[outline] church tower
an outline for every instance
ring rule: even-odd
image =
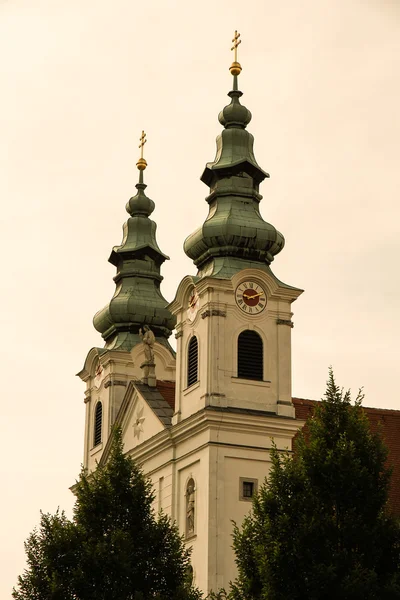
[[[125,204],[129,217],[123,226],[123,238],[121,244],[113,248],[108,261],[116,267],[114,295],[104,308],[95,314],[93,321],[94,326],[102,335],[105,342],[104,348],[92,348],[87,356],[84,367],[78,374],[87,385],[85,394],[86,412],[84,466],[90,469],[100,460],[130,381],[141,381],[143,374],[141,366],[146,359],[140,330],[150,327],[155,336],[154,353],[158,368],[158,376],[166,380],[173,381],[175,377],[175,353],[168,341],[175,324],[175,318],[167,307],[167,302],[160,292],[161,275],[160,266],[169,257],[161,252],[156,240],[156,223],[149,218],[155,207],[154,201],[145,195],[144,172],[148,164],[142,155],[146,137],[143,131],[140,140],[141,156],[138,161],[139,181],[136,185],[137,193]]]
[[[121,245],[113,248],[109,261],[116,267],[116,289],[112,300],[94,317],[94,325],[103,337],[106,347],[91,349],[79,375],[86,383],[85,467],[93,469],[107,461],[111,443],[110,431],[114,423],[121,428],[125,451],[142,467],[154,486],[156,511],[161,510],[176,522],[187,545],[192,548],[193,582],[206,593],[227,587],[236,574],[232,543],[232,520],[239,524],[250,509],[252,498],[268,473],[270,466],[270,450],[274,442],[279,450],[291,449],[292,439],[303,422],[296,421],[291,392],[291,361],[292,303],[303,291],[280,281],[271,270],[271,263],[284,246],[283,234],[262,218],[260,211],[260,184],[269,176],[257,163],[253,150],[253,137],[247,130],[252,114],[240,101],[242,94],[237,85],[241,67],[237,60],[239,34],[235,33],[234,42],[235,59],[230,69],[234,87],[229,93],[230,102],[219,114],[222,131],[217,140],[217,152],[214,161],[207,164],[201,178],[208,188],[208,215],[203,225],[186,239],[183,249],[197,267],[197,275],[187,275],[180,283],[174,300],[168,306],[160,291],[160,266],[167,257],[160,251],[155,238],[155,224],[149,217],[155,205],[145,194],[143,148],[144,134],[141,139],[142,154],[137,165],[140,172],[137,194],[126,204],[129,215]],[[177,340],[176,357],[167,340],[174,326]]]
[[[217,153],[214,161],[207,164],[201,179],[210,189],[206,200],[209,206],[209,213],[203,225],[186,239],[184,249],[199,270],[196,277],[186,277],[180,284],[175,301],[169,306],[177,318],[178,351],[175,423],[208,406],[265,410],[278,415],[295,417],[291,397],[291,304],[303,291],[278,281],[269,265],[284,246],[284,237],[274,226],[264,221],[260,214],[259,205],[262,197],[259,191],[260,184],[269,176],[257,163],[253,150],[253,136],[246,129],[251,119],[251,112],[239,102],[243,92],[238,90],[238,78],[241,71],[241,65],[235,60],[230,69],[233,76],[233,88],[228,95],[232,101],[219,113],[219,120],[224,129],[217,139]],[[235,51],[240,40],[234,37]]]

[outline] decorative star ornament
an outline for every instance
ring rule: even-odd
[[[145,420],[145,417],[143,417],[144,407],[142,406],[137,409],[137,410],[135,418],[133,425],[134,433],[134,437],[135,437],[139,438],[140,434],[144,432],[143,424]]]

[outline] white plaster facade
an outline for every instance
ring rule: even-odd
[[[108,439],[112,426],[115,422],[125,396],[129,381],[140,381],[142,374],[140,366],[144,360],[144,351],[141,345],[137,345],[129,352],[93,348],[89,351],[83,368],[77,375],[86,383],[85,400],[86,409],[85,418],[84,467],[90,470],[94,469],[102,454],[104,447],[104,440]],[[165,347],[157,342],[154,346],[155,359],[157,366],[157,375],[160,380],[175,381],[175,359]],[[102,405],[102,443],[94,446],[94,421],[96,405],[100,401]],[[100,365],[102,372],[100,380],[95,376]]]
[[[84,464],[90,471],[106,460],[110,444],[109,436],[112,424],[118,423],[122,429],[124,446],[151,479],[155,490],[155,510],[162,510],[178,523],[181,533],[187,535],[187,512],[186,497],[188,480],[194,480],[194,530],[185,542],[193,548],[192,557],[195,583],[205,592],[227,586],[236,575],[231,537],[233,520],[239,524],[252,506],[248,498],[243,498],[242,481],[252,482],[256,487],[262,484],[270,469],[270,450],[273,440],[279,449],[291,448],[293,436],[303,423],[295,420],[291,397],[291,303],[300,295],[301,290],[284,285],[275,278],[271,271],[246,269],[227,279],[185,277],[179,286],[176,297],[169,307],[177,317],[177,360],[162,346],[156,343],[155,352],[157,380],[175,381],[175,412],[162,400],[157,404],[172,414],[169,423],[160,418],[149,401],[147,391],[140,384],[143,350],[140,344],[130,352],[93,349],[89,352],[84,368],[79,374],[86,383],[86,418]],[[263,340],[264,381],[237,378],[237,341],[239,333],[246,329],[255,329]],[[236,305],[234,292],[237,286],[246,279],[251,279],[263,286],[267,294],[267,306],[259,315],[244,315]],[[198,381],[187,387],[187,348],[193,334],[198,338],[199,362]],[[93,448],[95,406],[100,399],[103,406],[102,443]],[[187,317],[188,300],[194,285],[199,297],[198,313],[192,323]],[[103,370],[99,376],[99,364]]]
[[[178,288],[175,300],[170,304],[170,309],[177,317],[176,327],[178,344],[177,351],[176,412],[174,423],[207,406],[232,407],[271,411],[280,415],[294,417],[291,390],[291,304],[303,291],[284,285],[275,278],[272,272],[255,269],[245,269],[234,275],[231,280],[204,277],[194,285],[200,298],[199,310],[193,322],[189,322],[186,316],[189,296],[196,280],[189,276],[183,279]],[[238,335],[245,329],[253,329],[261,336],[264,348],[264,382],[238,379],[237,364]],[[240,282],[250,279],[262,285],[267,295],[267,306],[259,315],[243,314],[236,304],[234,293]],[[187,350],[190,339],[194,334],[198,337],[200,374],[198,384],[187,387]]]

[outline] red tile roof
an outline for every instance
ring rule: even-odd
[[[376,431],[380,422],[385,441],[389,449],[388,463],[393,467],[389,504],[395,514],[400,516],[400,410],[391,410],[363,407],[370,422],[372,431]],[[293,403],[295,407],[296,418],[306,420],[313,412],[314,408],[318,401],[306,399],[293,398]],[[157,389],[173,410],[175,406],[175,382],[157,380]]]
[[[175,382],[169,381],[165,381],[157,380],[157,388],[160,393],[163,397],[168,403],[173,410],[175,407]]]
[[[391,483],[389,502],[390,507],[394,514],[400,516],[400,411],[374,408],[368,407],[363,407],[371,426],[371,431],[377,431],[379,424],[381,428],[385,442],[389,450],[388,462],[393,468]],[[293,403],[295,407],[296,417],[300,419],[305,420],[312,414],[317,401],[305,399],[293,398]]]

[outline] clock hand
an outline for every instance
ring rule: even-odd
[[[250,294],[250,295],[245,292],[243,293],[243,297],[248,298],[255,298],[260,296],[264,293],[260,292],[262,293]]]

